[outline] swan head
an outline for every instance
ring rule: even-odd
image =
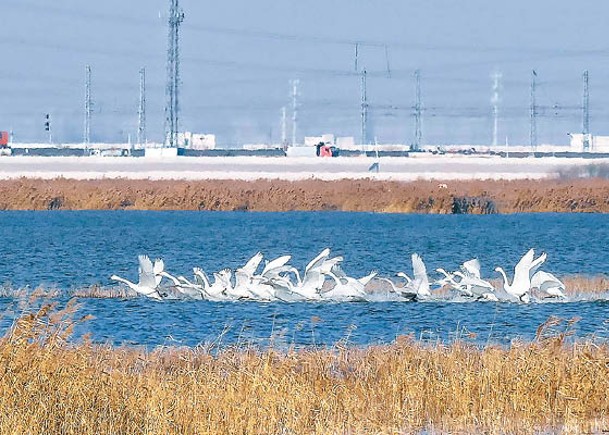
[[[112,275],[111,277],[110,275],[110,280],[116,281],[120,279],[121,278],[116,275]]]
[[[498,266],[499,267],[497,267],[493,270],[499,273],[503,272],[503,269],[502,268]]]

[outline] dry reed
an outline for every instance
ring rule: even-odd
[[[41,210],[54,209],[77,210],[222,210],[261,211],[322,210],[365,211],[403,213],[506,213],[529,212],[609,212],[609,179],[594,178],[590,179],[568,179],[501,181],[482,180],[464,181],[434,181],[392,182],[369,180],[341,180],[329,182],[314,180],[295,181],[273,180],[240,181],[234,180],[183,181],[117,180],[94,180],[82,181],[66,179],[45,180],[31,179],[5,180],[0,186],[0,210]]]
[[[513,344],[510,348],[490,347],[480,349],[459,341],[450,345],[424,345],[408,337],[399,337],[393,345],[358,348],[342,347],[281,352],[273,350],[225,349],[212,354],[207,349],[163,348],[148,352],[141,349],[92,345],[86,338],[77,345],[68,341],[74,325],[86,318],[74,320],[78,309],[72,303],[62,310],[49,303],[18,319],[0,341],[0,433],[196,433],[200,434],[243,433],[286,434],[291,433],[384,433],[441,432],[530,433],[534,431],[599,432],[608,428],[607,414],[609,410],[609,347],[568,340],[573,322],[551,319],[540,327],[534,342]]]

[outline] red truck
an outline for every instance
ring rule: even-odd
[[[5,155],[9,155],[13,154],[11,149],[8,145],[9,141],[9,133],[6,131],[0,131],[0,156]]]

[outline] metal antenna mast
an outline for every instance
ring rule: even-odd
[[[492,146],[497,148],[498,144],[498,123],[499,113],[500,91],[500,83],[502,75],[498,72],[493,75],[494,82],[493,83],[493,95],[491,101],[493,108],[493,129]]]
[[[292,111],[293,109],[292,118],[292,146],[296,146],[296,138],[298,115],[298,105],[297,98],[299,94],[298,88],[300,81],[297,79],[292,80]]]
[[[284,148],[287,144],[287,114],[286,107],[284,106],[281,111],[282,116],[281,117],[281,144]]]
[[[583,117],[582,122],[583,144],[583,151],[590,151],[590,142],[589,109],[589,74],[587,70],[583,74]]]
[[[421,87],[420,70],[417,69],[414,74],[416,83],[416,101],[414,109],[415,109],[415,139],[413,145],[413,149],[417,151],[420,150],[421,143],[422,139],[422,106]]]
[[[85,146],[85,150],[87,150],[89,146],[90,142],[90,131],[92,110],[91,89],[91,67],[88,65],[86,65],[85,72],[85,85],[84,122],[84,132],[83,141]]]
[[[362,147],[368,144],[368,134],[367,130],[368,126],[368,109],[369,107],[367,99],[367,72],[364,68],[361,73],[361,83],[360,87],[361,97],[361,143]]]
[[[138,127],[137,142],[140,147],[147,142],[146,131],[146,68],[141,68],[139,72],[140,77],[139,96],[138,119]]]
[[[179,29],[184,19],[184,14],[179,5],[179,0],[170,0],[170,9],[168,21],[169,29],[169,37],[167,57],[167,82],[166,91],[167,101],[165,110],[166,114],[166,135],[165,142],[168,147],[177,147],[177,142],[179,115],[179,96],[180,74],[179,45]]]
[[[530,95],[530,140],[531,152],[534,152],[537,146],[537,128],[536,119],[537,115],[536,96],[536,82],[537,74],[535,70],[532,70],[531,78]]]

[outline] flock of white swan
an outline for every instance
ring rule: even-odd
[[[378,300],[378,292],[365,289],[373,281],[389,284],[384,286],[384,294],[390,294],[393,300],[417,301],[434,299],[434,293],[439,290],[452,292],[464,298],[485,301],[510,301],[529,303],[534,289],[536,298],[551,298],[566,299],[564,283],[550,273],[539,270],[548,256],[544,253],[536,258],[532,248],[523,256],[515,267],[511,284],[505,271],[499,266],[495,270],[503,276],[503,290],[497,289],[488,281],[482,278],[480,262],[476,259],[464,262],[457,271],[450,273],[441,268],[436,270],[443,277],[436,281],[430,281],[424,262],[418,254],[412,254],[413,279],[402,271],[396,274],[403,282],[397,283],[390,279],[378,276],[378,272],[374,271],[360,279],[347,276],[341,267],[343,256],[330,257],[330,249],[326,248],[307,264],[303,274],[289,263],[291,256],[287,255],[266,262],[262,266],[263,256],[259,251],[243,266],[233,271],[227,268],[213,274],[213,280],[200,268],[194,267],[194,282],[182,276],[175,277],[166,271],[163,260],[158,259],[153,262],[145,255],[139,255],[139,280],[136,284],[113,274],[110,279],[125,284],[139,295],[158,300],[181,298],[213,301],[217,302],[242,300],[295,302],[306,301],[361,301]],[[164,284],[164,279],[169,280],[169,285]]]

